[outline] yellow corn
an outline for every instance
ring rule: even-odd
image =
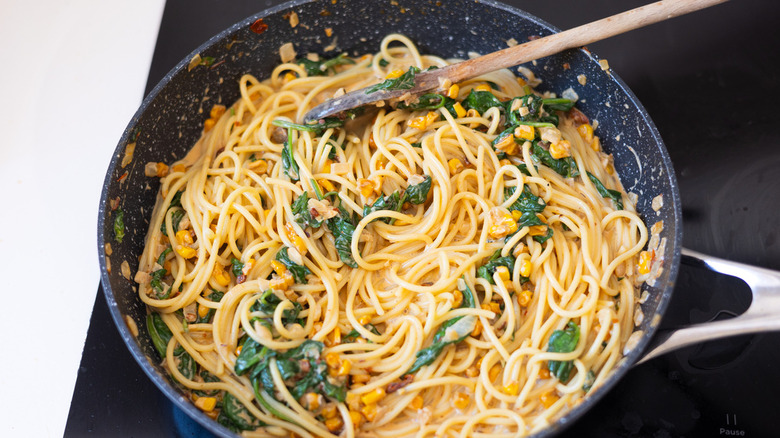
[[[500,304],[496,302],[491,302],[489,303],[484,303],[480,305],[482,309],[491,311],[495,313],[500,313]]]
[[[165,163],[159,162],[157,163],[156,164],[156,176],[159,177],[163,177],[167,175],[169,170],[169,168]]]
[[[356,374],[352,375],[352,380],[351,378],[352,383],[365,383],[369,381],[370,379],[370,375],[366,373],[359,373],[361,374]]]
[[[207,132],[211,130],[215,126],[216,122],[216,120],[211,118],[204,121],[204,131]]]
[[[201,305],[198,305],[198,310],[197,312],[199,317],[201,318],[205,318],[208,314],[211,309],[209,307]]]
[[[220,286],[228,286],[230,282],[230,278],[228,274],[224,271],[221,265],[217,263],[214,267],[212,275]]]
[[[497,272],[499,276],[500,279],[504,281],[508,281],[510,278],[510,274],[509,269],[505,266],[501,266],[497,267],[495,272]]]
[[[600,140],[598,136],[594,136],[592,141],[591,144],[591,148],[595,151],[597,152],[601,150],[601,147]]]
[[[216,398],[212,397],[200,397],[194,402],[197,407],[205,412],[210,412],[215,408],[216,404]]]
[[[335,369],[335,373],[334,371],[335,376],[345,376],[349,374],[351,370],[352,366],[352,362],[347,359],[343,359],[337,369]]]
[[[361,194],[365,197],[371,196],[374,192],[374,182],[368,179],[363,178],[359,178],[357,182],[357,187]]]
[[[486,91],[490,92],[491,91],[491,87],[489,85],[485,84],[480,84],[482,85],[478,85],[475,89],[477,91]]]
[[[359,324],[364,325],[368,324],[371,320],[371,316],[367,315],[362,315],[358,320]]]
[[[269,281],[269,285],[271,289],[282,291],[287,289],[287,284],[285,280],[281,277],[277,276],[275,276]]]
[[[426,128],[432,124],[435,123],[439,116],[437,112],[431,112],[433,111],[426,113],[425,120],[426,124]]]
[[[238,356],[240,355],[243,347],[244,346],[240,345],[235,349],[235,355]]]
[[[651,270],[652,260],[654,255],[652,251],[642,251],[639,258],[638,269],[639,273],[643,275],[648,274]]]
[[[419,395],[416,395],[411,401],[409,406],[413,409],[418,410],[422,409],[424,401],[423,397]]]
[[[283,80],[285,83],[293,80],[297,78],[296,77],[293,73],[289,72],[288,72],[286,73],[285,74]]]
[[[327,159],[324,164],[322,169],[322,173],[330,173],[331,171],[331,167],[332,161],[329,159]]]
[[[468,394],[461,392],[457,392],[454,394],[453,405],[458,409],[465,409],[470,403],[470,398]]]
[[[321,414],[322,414],[324,418],[328,419],[336,417],[338,415],[337,406],[334,404],[328,404],[322,408]]]
[[[518,227],[517,223],[512,214],[502,209],[494,208],[490,210],[490,224],[488,231],[491,238],[497,239],[502,238],[509,234],[514,233]]]
[[[172,171],[175,172],[185,172],[187,167],[182,164],[177,164],[173,166],[172,167]]]
[[[523,259],[521,262],[520,271],[520,275],[524,277],[529,277],[531,273],[532,267],[532,263],[527,259]]]
[[[415,129],[424,130],[426,126],[425,125],[425,118],[424,116],[420,116],[412,119],[408,121],[408,126]]]
[[[541,368],[539,373],[539,377],[543,379],[547,379],[550,378],[550,373],[548,369],[546,368]]]
[[[325,421],[325,425],[329,431],[334,432],[336,432],[340,430],[343,426],[343,420],[339,417],[331,417],[333,418],[329,418]]]
[[[566,140],[562,140],[557,143],[550,145],[549,151],[553,159],[559,159],[571,156],[570,149],[570,143]]]
[[[523,78],[517,77],[516,76],[516,80],[519,86],[520,85],[522,87],[526,85],[527,85],[527,83]]]
[[[535,137],[535,130],[533,126],[523,125],[519,125],[513,132],[515,137],[520,138],[527,140],[533,140]]]
[[[361,396],[361,401],[367,405],[376,403],[383,399],[387,395],[384,389],[380,387],[373,390]]]
[[[591,143],[593,139],[593,129],[591,125],[587,123],[578,126],[577,130],[580,135],[587,143]]]
[[[559,397],[555,394],[554,390],[549,390],[549,391],[542,393],[539,398],[544,407],[547,408],[551,407],[553,404],[559,400]]]
[[[363,416],[360,412],[349,410],[349,415],[354,427],[358,427],[362,424],[363,420]]]
[[[475,327],[471,333],[470,336],[475,337],[475,338],[479,337],[482,332],[482,327],[481,320],[477,320]]]
[[[320,407],[322,399],[322,395],[312,392],[304,394],[301,401],[301,405],[307,409],[307,410],[312,411],[316,410]]]
[[[514,155],[517,151],[517,146],[512,135],[507,135],[495,145],[496,150],[503,152],[509,155]]]
[[[193,243],[193,239],[191,234],[189,230],[179,230],[176,234],[177,239],[182,245],[187,244],[191,244]]]
[[[460,102],[456,102],[453,106],[453,108],[455,111],[457,118],[461,118],[466,116],[467,112],[463,107]]]
[[[362,413],[368,421],[372,422],[376,418],[377,412],[377,407],[376,403],[369,403],[371,404],[367,404],[360,409]]]
[[[463,300],[463,295],[460,291],[456,290],[453,293],[454,298],[452,307],[455,308],[459,307],[462,304]]]
[[[403,71],[399,69],[395,69],[386,75],[385,79],[394,79],[399,77],[405,73]]]
[[[498,364],[494,364],[489,371],[489,380],[492,382],[496,380],[501,371],[501,366]]]
[[[529,235],[534,236],[538,236],[545,235],[547,232],[547,226],[545,225],[537,225],[533,226],[529,226]]]
[[[451,99],[457,99],[460,92],[460,86],[457,85],[459,84],[452,84],[447,92],[447,96]]]
[[[480,371],[478,367],[476,366],[470,366],[466,371],[466,375],[471,378],[476,377],[479,375]]]
[[[211,109],[209,114],[211,118],[216,119],[217,119],[223,115],[226,111],[226,107],[223,105],[215,104]]]
[[[520,294],[518,298],[518,304],[523,307],[526,307],[530,302],[532,298],[533,294],[534,293],[528,290],[523,290]]]
[[[450,173],[454,175],[455,174],[460,173],[464,168],[464,166],[460,160],[456,158],[453,158],[448,161],[448,165],[450,170]]]
[[[504,392],[505,392],[510,395],[518,395],[519,393],[519,387],[518,383],[514,382],[508,385],[504,386]]]
[[[332,332],[329,333],[324,340],[326,346],[330,347],[341,344],[341,332],[339,327],[335,327]]]
[[[331,353],[326,354],[325,359],[326,362],[330,368],[337,368],[339,365],[341,361],[339,354],[334,352],[329,352]]]
[[[176,248],[176,252],[180,255],[186,259],[189,259],[193,257],[197,254],[196,250],[192,248],[184,246],[180,246]]]
[[[357,411],[361,408],[360,396],[350,391],[348,391],[346,397],[346,403],[350,410],[354,410]]]
[[[277,260],[274,260],[270,262],[272,268],[277,275],[282,276],[287,270],[286,266]]]
[[[513,210],[512,212],[511,210],[512,217],[515,221],[519,221],[521,218],[523,213],[522,212],[517,210]]]
[[[317,183],[328,192],[335,191],[335,187],[331,182],[330,180],[326,179],[320,179],[316,181],[318,182]]]

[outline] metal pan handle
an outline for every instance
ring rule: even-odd
[[[682,329],[659,332],[648,347],[648,353],[637,363],[642,363],[674,350],[697,343],[744,334],[780,330],[780,272],[756,267],[713,257],[683,248],[682,252],[685,262],[704,267],[713,271],[740,278],[752,289],[752,304],[743,314],[731,319],[693,325]]]

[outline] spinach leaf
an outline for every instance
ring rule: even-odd
[[[623,210],[622,196],[621,192],[616,190],[607,189],[599,179],[590,172],[586,172],[589,178],[596,188],[598,192],[601,196],[605,198],[612,199],[614,203],[617,210]]]
[[[341,260],[348,266],[355,268],[359,267],[352,256],[351,249],[351,243],[355,230],[355,226],[346,210],[339,206],[339,215],[332,218],[327,221],[328,228],[333,235],[335,242],[335,246]]]
[[[477,91],[472,89],[467,97],[463,101],[464,108],[469,109],[474,109],[481,114],[493,107],[498,107],[502,109],[505,109],[504,103],[499,100],[491,91]]]
[[[438,357],[447,345],[456,344],[466,339],[472,332],[476,325],[477,317],[473,315],[465,315],[449,319],[442,324],[434,335],[431,346],[417,352],[415,361],[410,369],[405,374],[410,374],[414,373],[424,366],[429,365]],[[466,289],[463,294],[463,300],[460,307],[476,308],[475,299],[471,289],[466,283]]]
[[[501,251],[500,249],[493,253],[486,263],[477,269],[477,277],[483,278],[491,284],[495,284],[493,276],[499,266],[506,266],[511,275],[513,271],[516,258],[510,254],[504,257],[500,257]]]
[[[582,388],[585,392],[589,392],[595,382],[595,374],[593,370],[589,370],[586,376],[585,383],[584,383]]]
[[[296,282],[300,284],[304,284],[308,283],[306,276],[312,274],[311,270],[307,266],[298,265],[289,258],[287,247],[282,247],[277,253],[275,258],[285,266],[292,274]]]
[[[407,72],[396,78],[391,79],[387,79],[382,82],[371,87],[366,90],[366,94],[370,94],[382,90],[404,90],[413,88],[415,83],[414,80],[415,75],[420,72],[420,69],[412,65]]]
[[[567,157],[559,159],[555,159],[551,156],[550,152],[540,145],[541,141],[534,141],[532,148],[532,159],[536,162],[541,163],[550,168],[562,176],[568,178],[579,176],[579,170],[576,163],[572,157]]]
[[[524,212],[518,221],[518,227],[521,228],[526,226],[530,227],[533,226],[537,226],[546,225],[534,212]],[[547,232],[543,235],[537,235],[533,236],[534,240],[540,243],[543,243],[552,237],[553,233],[553,227],[547,226]]]
[[[561,111],[565,112],[571,110],[575,103],[571,100],[563,98],[548,98],[542,100],[543,106],[545,110],[550,111]]]
[[[159,314],[155,313],[149,313],[146,318],[147,331],[149,332],[152,343],[161,358],[165,358],[168,344],[173,335]]]
[[[259,311],[265,313],[268,317],[272,317],[276,308],[282,301],[279,297],[274,294],[272,289],[265,290],[260,298],[251,306],[250,311]],[[282,321],[284,324],[288,324],[297,322],[299,314],[302,309],[302,305],[296,301],[291,301],[293,307],[286,309],[282,312]]]
[[[429,175],[425,175],[423,180],[419,183],[414,185],[410,184],[406,189],[405,194],[406,200],[416,205],[423,204],[426,200],[432,184],[432,179]]]
[[[242,430],[254,430],[261,425],[261,422],[251,414],[243,404],[234,396],[229,392],[226,391],[223,398],[222,405],[222,410],[225,414],[236,427]]]
[[[293,151],[292,128],[288,128],[288,132],[287,141],[281,153],[282,169],[292,181],[299,181],[299,168],[297,163],[294,158]]]
[[[208,383],[216,383],[221,381],[218,377],[212,374],[203,368],[197,373],[202,381]],[[219,394],[220,390],[193,390],[193,392],[199,396],[215,396]]]
[[[421,95],[416,102],[409,104],[403,102],[399,103],[397,107],[398,109],[421,110],[435,110],[444,106],[449,103],[454,104],[455,100],[443,95],[435,93]]]
[[[342,127],[345,121],[337,117],[329,117],[317,121],[305,124],[298,124],[279,119],[272,121],[272,125],[282,127],[288,129],[288,140],[290,136],[289,130],[293,129],[312,133],[316,135],[320,135],[328,129]],[[354,110],[349,118],[353,118],[361,111]]]
[[[520,196],[509,208],[510,211],[519,211],[523,213],[529,212],[540,213],[545,209],[546,205],[545,201],[541,198],[533,194],[528,185],[524,185],[523,190]],[[509,199],[516,191],[516,187],[508,187],[504,189],[505,199]]]
[[[197,370],[197,364],[190,354],[185,351],[184,352],[176,356],[177,364],[177,368],[182,375],[189,380],[191,380],[195,377]]]
[[[177,209],[171,214],[171,218],[174,233],[178,232],[179,228],[179,225],[185,214],[185,211],[182,209]],[[163,221],[160,228],[162,233],[166,236],[168,236],[166,227],[166,223],[167,222]]]
[[[555,330],[551,335],[548,342],[548,352],[561,353],[566,353],[574,351],[578,343],[580,336],[580,329],[578,325],[572,321],[569,322],[564,330]],[[569,380],[570,373],[574,366],[572,361],[548,361],[548,368],[551,374],[555,376],[561,383],[565,383]]]
[[[241,375],[245,373],[259,364],[260,369],[266,366],[269,359],[275,356],[276,352],[258,343],[252,338],[247,336],[242,345],[241,352],[237,358],[234,368],[236,374]]]
[[[210,307],[205,316],[200,316],[199,312],[196,322],[199,323],[206,323],[210,322],[216,310]],[[213,302],[217,302],[221,301],[222,297],[224,296],[224,292],[214,291],[207,297]]]
[[[363,215],[364,217],[374,212],[384,210],[395,211],[397,212],[401,210],[405,197],[401,195],[399,191],[396,191],[385,197],[380,197],[371,205],[365,205],[363,209]],[[384,218],[378,219],[386,223],[391,223],[391,218]]]
[[[125,235],[124,212],[120,206],[116,211],[113,226],[114,233],[116,242],[121,244]]]
[[[184,190],[180,190],[182,191],[177,191],[177,192],[173,197],[169,206],[169,209],[175,207],[181,207],[182,205],[181,200]]]
[[[323,61],[313,61],[303,57],[295,62],[305,68],[305,70],[308,76],[327,76],[334,71],[334,67],[338,65],[355,64],[353,60],[349,58],[344,53],[336,57]]]
[[[291,208],[295,219],[298,224],[305,228],[308,227],[315,229],[321,227],[322,221],[316,219],[312,216],[308,206],[308,202],[309,198],[308,193],[304,191],[301,195],[297,197],[291,205]]]
[[[243,263],[238,259],[234,257],[231,257],[231,271],[233,275],[237,278],[243,274],[244,263]]]
[[[542,105],[542,99],[535,95],[531,94],[519,97],[516,97],[506,102],[505,108],[507,115],[507,125],[513,127],[524,122],[538,122],[540,116]],[[524,107],[528,112],[521,116],[520,109]],[[518,108],[512,111],[513,107]]]

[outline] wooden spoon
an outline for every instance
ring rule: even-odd
[[[360,89],[326,101],[310,110],[304,117],[304,122],[309,123],[352,109],[370,104],[382,105],[380,101],[384,102],[404,96],[406,100],[412,100],[417,96],[442,88],[442,84],[456,83],[504,68],[510,67],[555,54],[568,49],[576,48],[632,30],[722,3],[728,0],[662,0],[577,27],[472,59],[464,61],[441,68],[415,74],[413,88],[397,90],[383,90],[367,93],[367,88]]]

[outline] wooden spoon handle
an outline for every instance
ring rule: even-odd
[[[454,83],[472,78],[504,68],[511,67],[558,53],[568,49],[576,48],[636,29],[718,4],[728,0],[662,0],[564,31],[485,55],[448,66],[439,70],[430,71],[436,76],[449,79]]]

